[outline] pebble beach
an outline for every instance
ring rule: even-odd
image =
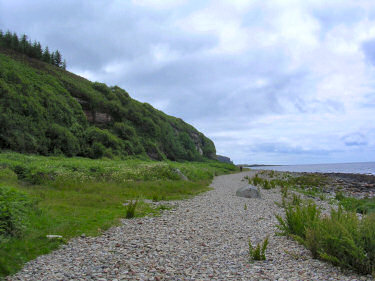
[[[237,189],[247,184],[243,177],[254,175],[254,170],[242,173],[215,177],[211,185],[212,190],[187,200],[169,202],[174,207],[163,212],[161,216],[123,220],[121,225],[110,229],[98,237],[79,237],[71,240],[54,252],[40,257],[26,264],[24,268],[14,276],[10,276],[7,280],[95,280],[99,281],[134,280],[340,280],[373,280],[368,276],[361,276],[349,271],[345,272],[325,262],[313,259],[308,250],[293,240],[275,234],[277,221],[274,214],[283,214],[283,209],[274,203],[281,201],[280,189],[261,190],[261,199],[240,198],[235,195]],[[253,244],[262,242],[268,235],[269,241],[265,261],[249,262],[248,240]]]

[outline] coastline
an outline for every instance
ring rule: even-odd
[[[355,163],[351,163],[319,164],[312,164],[290,165],[247,165],[243,167],[248,167],[253,170],[273,170],[283,172],[298,172],[321,173],[337,173],[352,174],[375,175],[375,162],[359,162]]]
[[[294,177],[307,176],[315,176],[323,178],[325,182],[324,186],[322,186],[322,192],[326,193],[330,193],[334,195],[338,192],[343,192],[346,196],[353,197],[358,199],[369,198],[375,198],[375,175],[371,175],[354,173],[339,173],[305,172],[292,172],[286,171],[264,170],[255,170],[260,174],[265,173],[263,174],[272,173],[279,173],[283,175],[290,175]]]

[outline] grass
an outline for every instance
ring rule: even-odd
[[[375,213],[375,198],[365,198],[361,199],[350,197],[345,196],[343,193],[339,192],[337,193],[336,194],[336,198],[335,198],[344,209],[348,211],[352,211],[363,214]]]
[[[0,277],[14,273],[21,268],[24,263],[40,255],[48,253],[69,239],[84,233],[89,236],[98,235],[110,227],[119,223],[120,218],[158,214],[167,207],[154,208],[149,204],[144,203],[142,199],[159,200],[175,200],[187,198],[208,190],[208,186],[213,176],[236,171],[236,166],[214,162],[198,163],[157,162],[132,159],[125,161],[104,159],[96,160],[81,158],[49,157],[26,155],[15,153],[0,153],[0,188],[16,190],[25,197],[27,202],[32,202],[28,208],[21,208],[22,220],[15,219],[21,230],[18,235],[0,235]],[[174,169],[178,169],[188,177],[189,181],[182,181]],[[49,239],[45,238],[50,234],[63,236],[63,240]],[[132,200],[132,208],[123,204]],[[0,210],[2,215],[1,202],[0,198]]]

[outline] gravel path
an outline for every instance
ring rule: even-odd
[[[240,174],[220,176],[215,178],[212,185],[215,189],[191,199],[178,202],[178,207],[173,211],[165,211],[161,217],[148,217],[123,221],[122,226],[112,228],[99,237],[76,238],[56,251],[30,262],[17,274],[8,280],[145,280],[366,280],[366,278],[350,273],[342,273],[339,269],[328,264],[312,259],[309,252],[295,242],[286,238],[274,235],[276,220],[274,214],[283,212],[274,202],[281,201],[280,190],[262,190],[262,199],[250,199],[235,197],[235,191],[247,183],[242,180],[245,175],[251,175],[255,172],[245,172]],[[261,241],[268,235],[270,236],[266,262],[248,263],[248,243],[249,237],[254,244]],[[243,207],[247,204],[247,210]]]

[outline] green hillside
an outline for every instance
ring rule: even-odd
[[[67,71],[60,67],[42,61],[0,46],[0,149],[34,154],[49,155],[83,156],[93,158],[110,157],[124,157],[132,155],[138,155],[158,160],[168,159],[173,160],[190,160],[201,161],[207,158],[215,158],[215,147],[213,142],[181,119],[169,116],[147,104],[132,99],[126,91],[117,86],[108,86],[102,83],[92,82]]]

